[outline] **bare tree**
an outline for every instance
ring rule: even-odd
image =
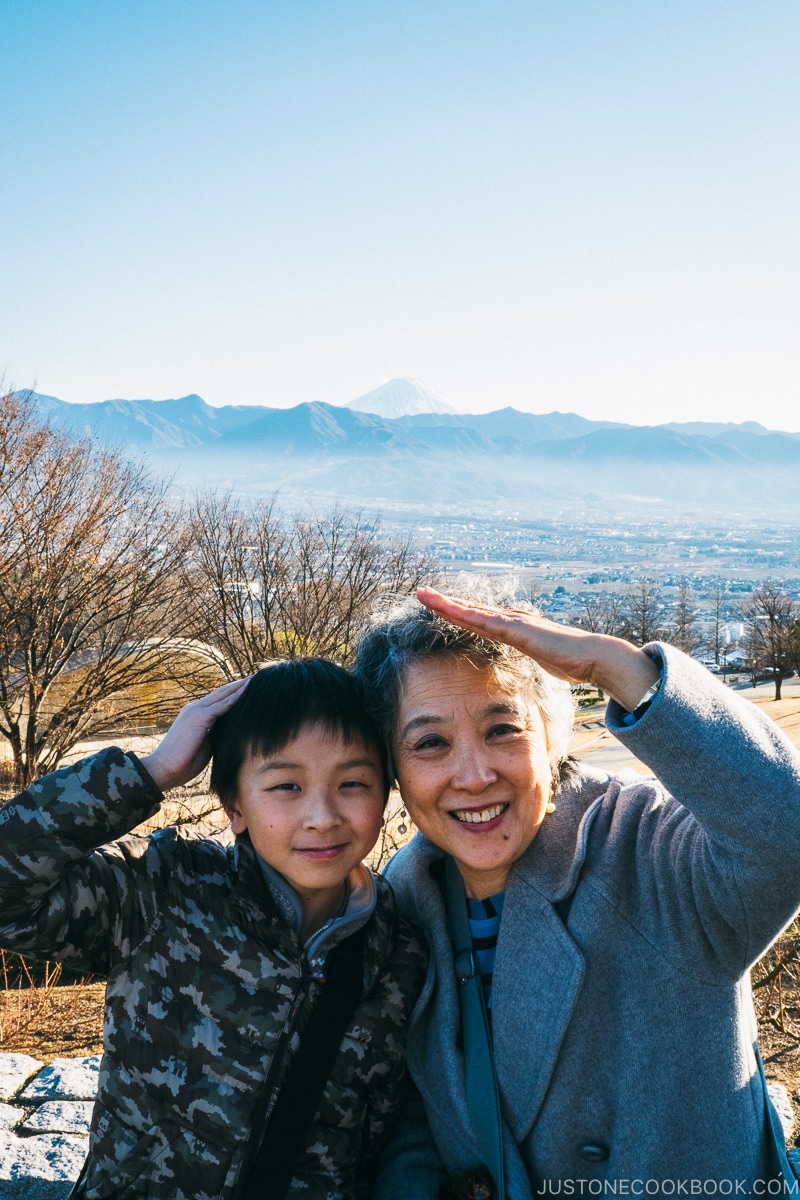
[[[27,469],[27,464],[34,460],[49,436],[49,429],[46,424],[37,420],[34,399],[30,393],[9,391],[0,398],[0,546],[5,547],[5,553],[0,555],[0,573],[9,569],[11,560],[9,551],[13,540],[15,520],[12,506],[9,502]]]
[[[215,648],[223,675],[230,679],[250,673],[267,659],[285,656],[285,642],[279,637],[281,596],[292,579],[289,542],[275,512],[274,503],[260,504],[248,514],[228,496],[202,495],[195,498],[189,518],[189,542],[181,573],[181,583],[192,628],[205,645]]]
[[[775,700],[781,700],[782,681],[792,670],[794,632],[798,614],[798,604],[790,593],[778,582],[769,579],[760,587],[754,590],[749,601],[742,607],[742,617],[746,624],[752,671],[767,670],[775,683]]]
[[[800,616],[797,616],[792,622],[789,638],[789,658],[791,667],[800,676]]]
[[[626,595],[626,606],[625,635],[638,645],[664,638],[668,627],[668,608],[664,601],[661,585],[653,578],[641,577],[632,583]]]
[[[0,441],[0,634],[0,735],[10,745],[15,784],[22,787],[37,774],[54,769],[77,741],[135,723],[143,712],[152,712],[154,685],[172,678],[184,645],[174,639],[182,630],[182,607],[174,585],[182,550],[179,520],[166,504],[162,488],[149,482],[141,468],[124,463],[118,455],[37,422],[31,407],[4,396],[2,417],[8,417],[14,435]]]
[[[576,622],[579,627],[594,632],[616,636],[622,633],[625,623],[625,602],[623,597],[616,593],[603,592],[583,597],[584,611]]]
[[[338,509],[322,514],[290,518],[280,515],[274,498],[247,511],[230,496],[202,495],[195,499],[190,524],[190,543],[181,578],[189,617],[198,638],[216,651],[223,671],[230,678],[253,671],[266,660],[316,654],[347,662],[353,653],[356,632],[373,600],[381,591],[408,592],[433,574],[433,561],[417,553],[409,542],[383,542],[378,522]]]
[[[684,576],[679,581],[673,605],[668,636],[669,641],[687,654],[691,654],[701,646],[703,640],[698,625],[698,611],[694,594],[688,579]]]
[[[582,596],[582,600],[584,612],[576,619],[576,624],[581,628],[594,632],[615,636],[623,635],[626,628],[626,607],[625,600],[619,593],[601,592]],[[600,699],[604,698],[604,692],[598,687],[597,692]]]
[[[711,624],[705,646],[714,657],[715,663],[718,667],[725,652],[726,641],[724,632],[727,616],[728,603],[726,599],[726,590],[724,580],[718,577],[713,582],[709,597],[711,616]]]
[[[745,625],[741,646],[745,656],[743,664],[744,668],[749,675],[752,688],[756,687],[765,666],[761,639],[752,626]]]

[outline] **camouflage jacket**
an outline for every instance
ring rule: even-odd
[[[87,1162],[72,1196],[84,1200],[137,1196],[160,1200],[225,1200],[236,1197],[260,1138],[253,1115],[265,1092],[274,1096],[298,1043],[298,1033],[321,989],[298,936],[276,904],[249,839],[230,847],[171,828],[146,836],[122,836],[157,810],[162,796],[135,758],[113,747],[44,778],[0,809],[0,946],[59,960],[85,971],[107,975],[103,1057]],[[389,886],[378,876],[364,953],[364,994],[343,1041],[296,1169],[289,1196],[309,1200],[342,1200],[366,1195],[387,1122],[397,1103],[404,1068],[405,1022],[424,979],[426,951],[411,929],[400,922]]]

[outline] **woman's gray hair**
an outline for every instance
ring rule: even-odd
[[[411,665],[437,658],[455,657],[492,670],[501,685],[521,692],[540,712],[548,739],[554,786],[567,781],[573,770],[568,748],[572,732],[575,704],[569,684],[548,674],[535,661],[514,648],[488,639],[445,621],[412,597],[386,599],[376,606],[358,644],[354,669],[363,678],[372,694],[376,718],[389,746],[392,742],[405,672]],[[515,599],[513,581],[493,581],[484,576],[462,575],[446,587],[447,595],[469,603],[537,612],[531,603]]]

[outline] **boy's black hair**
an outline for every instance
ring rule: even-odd
[[[276,662],[258,670],[231,709],[215,722],[210,735],[212,750],[211,790],[227,809],[236,801],[239,770],[250,756],[268,757],[291,742],[305,724],[318,724],[329,733],[340,735],[345,742],[360,740],[376,752],[381,766],[386,798],[391,785],[386,747],[367,705],[366,685],[345,668],[324,659],[311,657]]]

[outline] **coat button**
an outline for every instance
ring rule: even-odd
[[[607,1147],[598,1143],[586,1143],[579,1147],[578,1153],[580,1158],[588,1162],[593,1162],[597,1163],[604,1162],[609,1158],[609,1151]]]

